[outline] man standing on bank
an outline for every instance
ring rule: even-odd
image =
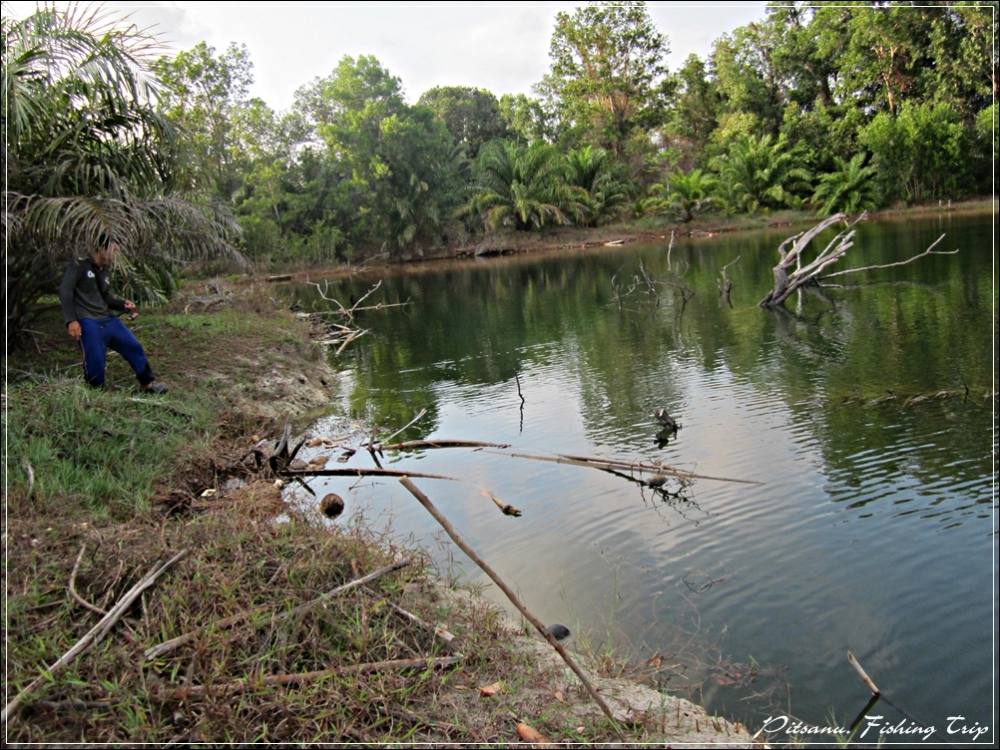
[[[142,346],[131,332],[111,311],[128,312],[133,318],[137,313],[136,305],[132,301],[119,298],[110,291],[110,267],[120,247],[115,240],[102,240],[89,256],[73,260],[66,269],[59,291],[62,312],[70,336],[80,344],[84,358],[84,374],[88,383],[95,387],[104,387],[106,355],[108,347],[119,353],[133,369],[143,391],[153,393],[167,393],[167,388],[156,380]]]

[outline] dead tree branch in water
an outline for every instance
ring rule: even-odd
[[[784,240],[778,247],[780,261],[773,269],[774,287],[765,298],[760,301],[759,307],[772,308],[782,305],[789,296],[805,285],[817,283],[821,280],[858,272],[905,265],[927,255],[952,255],[959,251],[933,251],[934,247],[945,237],[944,233],[923,252],[904,261],[848,269],[824,275],[825,270],[841,259],[854,244],[855,225],[868,217],[864,212],[851,222],[842,212],[825,219],[812,228]],[[821,232],[840,223],[845,223],[845,229],[838,233],[814,259],[807,263],[803,261],[803,251]]]
[[[925,256],[932,255],[953,255],[959,253],[959,248],[952,251],[934,251],[933,248],[939,244],[944,238],[946,234],[941,234],[925,251],[908,259],[892,263],[876,265],[847,269],[835,272],[822,277],[821,280],[825,280],[831,278],[852,273],[870,270],[876,270],[906,265]]]
[[[326,329],[329,337],[319,343],[337,346],[336,354],[340,355],[348,345],[368,333],[368,329],[359,328],[355,322],[355,314],[362,311],[378,311],[389,308],[405,306],[412,303],[408,300],[403,302],[389,303],[380,302],[372,305],[361,304],[380,288],[383,280],[379,280],[357,300],[347,307],[334,297],[328,295],[329,282],[324,282],[322,286],[316,282],[309,282],[317,291],[321,299],[337,306],[335,310],[315,312],[304,316],[311,318]],[[331,323],[322,319],[326,314],[342,317],[346,324]]]
[[[741,259],[741,255],[735,259],[724,265],[720,272],[720,280],[719,284],[720,294],[724,301],[732,308],[731,291],[733,287],[733,282],[728,276],[728,268],[736,263]]]
[[[549,631],[544,624],[527,609],[514,592],[499,576],[464,540],[424,493],[417,488],[409,479],[405,478],[400,482],[431,515],[445,531],[455,544],[488,575],[518,610],[536,629],[540,634],[557,652],[566,664],[576,675],[592,698],[620,735],[618,724],[611,710],[584,673]]]

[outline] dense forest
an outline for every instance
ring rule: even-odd
[[[20,320],[50,278],[51,261],[70,245],[111,232],[122,236],[143,261],[133,275],[140,292],[154,295],[169,288],[171,262],[238,249],[246,259],[267,264],[330,264],[378,254],[395,259],[472,240],[487,231],[531,231],[557,225],[591,226],[644,216],[685,223],[704,213],[739,214],[798,208],[824,214],[990,194],[995,153],[996,91],[995,12],[974,4],[773,4],[762,19],[717,38],[706,60],[692,55],[673,71],[667,68],[670,29],[657,29],[643,3],[589,5],[557,15],[550,42],[550,70],[527,97],[456,85],[432,88],[410,104],[399,80],[373,56],[343,57],[328,76],[302,83],[288,112],[277,112],[250,94],[254,67],[245,46],[234,44],[221,52],[203,43],[170,57],[156,56],[157,41],[134,28],[121,29],[96,12],[40,10],[27,20],[4,19],[3,112],[8,166],[5,221],[9,268],[23,287],[8,293],[8,319]]]
[[[434,87],[408,105],[399,80],[374,57],[343,58],[329,76],[303,84],[289,113],[277,113],[247,95],[253,68],[245,49],[234,45],[221,54],[204,45],[157,63],[156,71],[167,87],[162,113],[189,134],[186,181],[229,207],[239,218],[249,256],[343,260],[364,249],[397,254],[503,227],[525,230],[566,223],[590,226],[645,213],[685,221],[706,210],[736,213],[811,207],[824,214],[989,193],[996,67],[992,54],[993,14],[985,7],[893,5],[889,7],[774,5],[765,18],[719,38],[707,60],[692,55],[674,72],[667,71],[668,31],[657,29],[642,3],[626,5],[591,5],[557,16],[550,44],[550,69],[531,97],[457,86]]]

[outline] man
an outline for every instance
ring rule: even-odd
[[[128,312],[131,318],[138,314],[136,306],[132,301],[119,298],[110,291],[110,267],[120,246],[113,240],[105,240],[88,257],[78,258],[67,267],[59,291],[61,306],[69,335],[80,344],[84,357],[84,374],[88,383],[95,387],[103,387],[105,380],[106,351],[109,347],[124,357],[134,371],[143,391],[153,393],[166,393],[167,387],[157,381],[141,345],[132,333],[111,311]]]

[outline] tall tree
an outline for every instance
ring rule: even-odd
[[[550,44],[551,70],[538,90],[558,100],[564,118],[596,145],[607,148],[620,159],[625,153],[626,145],[635,131],[648,129],[663,121],[667,78],[664,58],[669,51],[666,38],[658,31],[642,2],[590,4],[571,13],[559,12]]]
[[[462,86],[443,86],[433,88],[421,95],[417,105],[427,107],[446,126],[456,143],[461,145],[467,158],[474,160],[483,144],[492,140],[506,137],[507,132],[496,97],[489,90]]]
[[[382,246],[392,253],[418,248],[438,241],[454,208],[461,200],[459,182],[462,160],[448,131],[427,108],[406,106],[399,81],[372,56],[344,57],[330,77],[316,82],[303,95],[319,136],[326,147],[326,157],[337,162],[350,177],[344,196],[356,209],[344,233],[369,246]]]
[[[499,101],[499,108],[502,119],[510,136],[525,145],[538,141],[553,142],[557,139],[557,123],[558,115],[549,102],[522,94],[504,94]]]
[[[778,45],[778,33],[775,28],[766,24],[756,22],[736,29],[731,35],[724,34],[715,42],[711,60],[713,72],[718,90],[724,101],[726,110],[730,112],[746,112],[754,115],[771,134],[778,135],[782,118],[782,112],[787,99],[787,88],[775,63],[776,49]]]
[[[190,50],[180,52],[172,58],[162,57],[155,63],[154,70],[164,86],[160,104],[161,111],[184,132],[179,162],[185,166],[181,178],[189,188],[210,191],[223,201],[230,202],[242,183],[242,173],[246,166],[244,149],[253,145],[241,142],[240,135],[254,136],[253,132],[237,130],[237,119],[243,116],[241,110],[253,106],[259,109],[265,105],[258,100],[252,105],[249,99],[249,88],[253,81],[252,67],[246,46],[233,44],[221,55],[203,41]]]
[[[687,162],[692,163],[701,159],[711,134],[717,126],[721,107],[721,100],[715,81],[710,78],[705,63],[697,55],[691,54],[682,67],[674,74],[676,91],[670,110],[670,117],[665,134],[670,144],[679,146],[688,155]]]

